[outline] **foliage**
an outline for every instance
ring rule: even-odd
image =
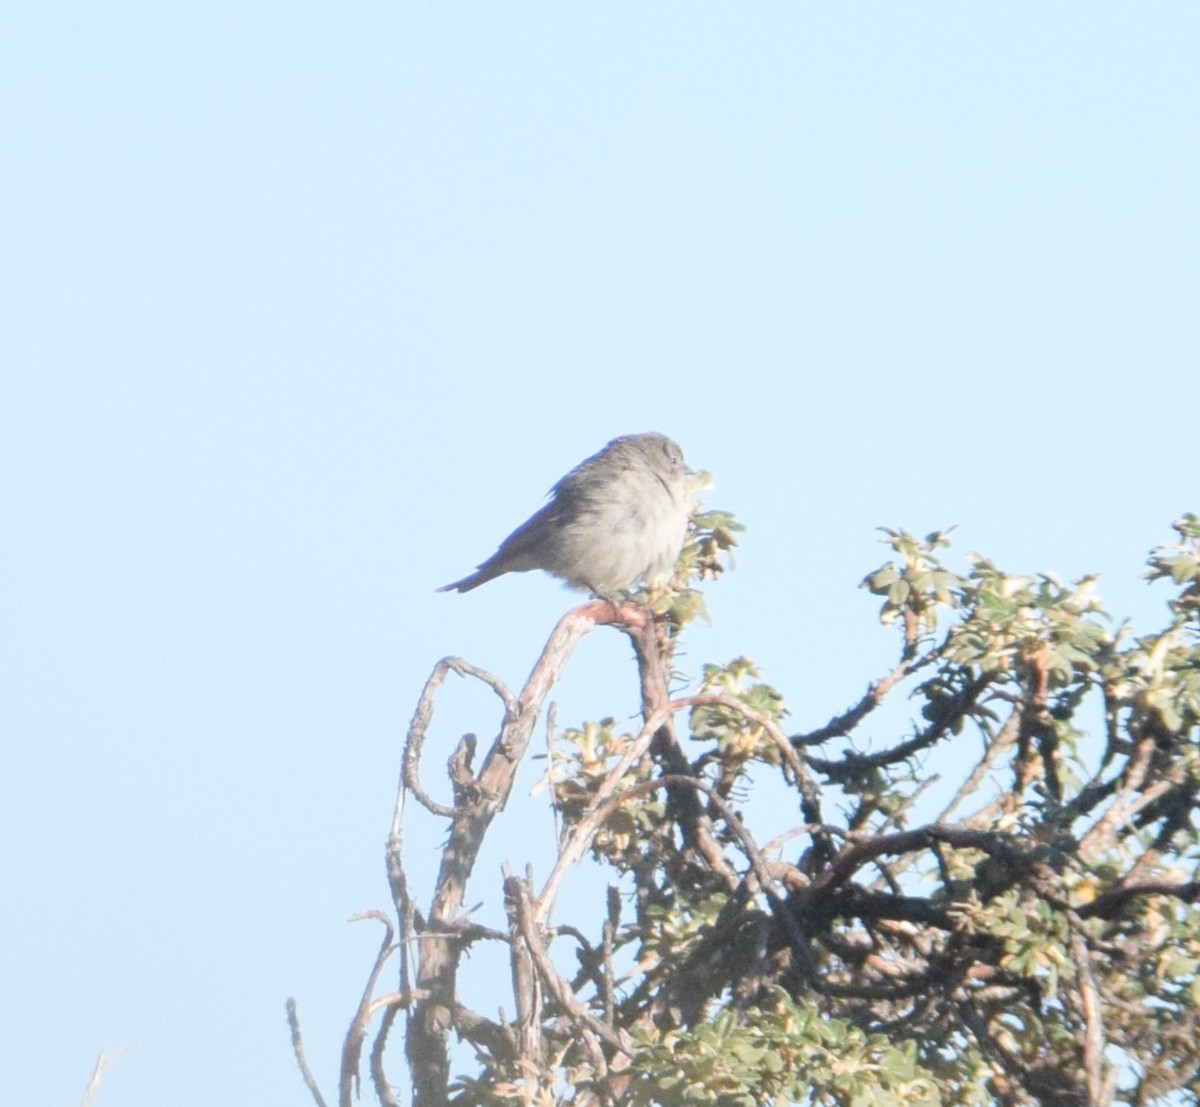
[[[703,609],[691,581],[718,576],[737,526],[724,513],[700,517],[672,588],[634,604],[592,603],[566,616],[519,696],[460,660],[442,661],[418,707],[405,756],[405,789],[451,826],[438,887],[426,914],[415,909],[404,874],[398,813],[388,866],[405,949],[398,992],[374,999],[378,970],[398,945],[387,940],[347,1043],[346,1089],[371,1020],[384,1016],[371,1065],[380,1102],[396,1102],[382,1075],[383,1042],[398,1011],[407,1011],[407,1051],[416,1103],[717,1105],[1150,1104],[1200,1096],[1200,919],[1195,803],[1200,787],[1200,519],[1176,521],[1177,540],[1152,551],[1147,577],[1172,587],[1164,628],[1143,634],[1113,623],[1094,592],[1095,580],[1013,575],[973,554],[963,574],[943,564],[948,535],[884,531],[892,558],[863,581],[899,635],[898,660],[850,709],[806,731],[785,731],[786,701],[745,657],[706,668],[695,692],[669,697],[670,652],[680,630]],[[576,640],[599,622],[616,626],[633,640],[642,686],[643,726],[623,733],[610,718],[558,734],[543,783],[561,821],[558,865],[541,890],[511,873],[503,886],[509,927],[502,933],[464,924],[458,910],[479,842],[502,805],[542,704]],[[472,771],[473,739],[450,760],[455,804],[440,807],[423,792],[416,769],[433,697],[448,670],[486,680],[504,703],[504,722],[478,772]],[[459,1005],[454,985],[463,952],[482,940],[505,943],[513,966],[513,1019],[497,1021]],[[554,927],[548,920],[563,873],[587,857],[612,872],[608,901]],[[767,843],[755,831],[762,811],[750,802],[774,775],[795,801],[795,825]],[[909,725],[888,742],[867,744],[861,731],[906,691],[914,708]],[[446,1041],[451,1027],[476,1050],[478,1071],[451,1081]],[[940,794],[925,767],[936,758]]]

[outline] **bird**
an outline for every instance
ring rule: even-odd
[[[611,601],[640,583],[659,584],[669,577],[685,541],[689,517],[688,479],[691,475],[679,446],[665,435],[651,432],[618,437],[578,465],[552,487],[547,504],[507,536],[493,555],[478,565],[476,571],[437,590],[465,593],[505,573],[542,569],[573,587]]]

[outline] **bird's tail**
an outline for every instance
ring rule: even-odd
[[[437,592],[455,592],[462,593],[470,591],[502,574],[505,570],[493,567],[489,563],[485,563],[475,572],[459,580],[436,589]]]
[[[461,593],[469,591],[485,582],[481,573],[476,573],[457,581],[440,587],[435,590],[440,593],[453,591]]]

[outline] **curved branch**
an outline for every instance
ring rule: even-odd
[[[406,1049],[414,1084],[414,1107],[441,1105],[449,1078],[448,1031],[453,1022],[457,973],[463,947],[455,932],[468,881],[474,869],[482,843],[495,815],[504,808],[545,699],[562,673],[578,641],[600,622],[620,622],[637,617],[637,606],[596,601],[570,611],[557,623],[519,696],[513,699],[498,681],[456,659],[447,659],[434,673],[414,720],[415,734],[410,734],[410,742],[420,743],[431,712],[433,692],[448,668],[474,675],[490,683],[505,704],[504,721],[475,778],[473,792],[477,798],[467,806],[452,809],[448,842],[443,850],[426,929],[422,937],[414,987],[429,994],[419,1003],[409,1024]],[[416,759],[406,747],[404,781],[415,780]],[[395,823],[392,841],[399,842],[398,827]]]
[[[433,716],[435,697],[448,672],[454,672],[461,676],[472,676],[490,686],[504,705],[504,715],[501,726],[502,731],[509,726],[517,711],[517,704],[508,688],[493,675],[460,658],[448,656],[437,663],[423,689],[409,727],[402,760],[402,788],[411,792],[417,800],[433,814],[452,819],[459,810],[458,806],[447,806],[436,802],[424,791],[419,778],[420,757],[427,732]]]
[[[847,881],[857,869],[878,857],[886,855],[900,855],[930,848],[936,842],[944,842],[955,847],[978,850],[996,858],[1018,873],[1049,874],[1045,865],[1032,859],[1000,834],[956,825],[932,824],[914,830],[873,837],[851,845],[844,849],[802,894],[806,900],[814,900],[830,892],[834,887]]]
[[[307,1063],[299,1022],[296,1002],[294,998],[288,998],[286,1008],[294,1055],[303,1079],[311,1094],[317,1107],[327,1107],[326,1102]]]
[[[343,1045],[339,1086],[339,1101],[342,1107],[351,1107],[354,1091],[359,1079],[358,1070],[362,1048],[372,1014],[372,999],[379,976],[386,961],[397,948],[393,943],[395,932],[390,919],[380,911],[373,910],[353,915],[350,921],[360,921],[370,919],[381,922],[385,928],[385,933],[356,1011]]]
[[[956,725],[965,718],[977,704],[980,696],[994,679],[991,673],[982,673],[957,695],[942,716],[912,738],[889,749],[870,754],[849,754],[838,760],[819,758],[808,756],[807,761],[810,766],[833,781],[838,781],[863,771],[904,761],[939,741]]]
[[[554,867],[535,903],[536,916],[539,923],[543,921],[550,909],[566,871],[582,859],[600,825],[613,808],[605,806],[628,770],[646,753],[658,730],[674,713],[688,705],[690,698],[672,701],[651,712],[628,749],[596,789],[591,801],[562,845]],[[694,784],[701,783],[692,778],[679,775],[676,779]],[[665,777],[649,783],[656,787]],[[597,814],[603,807],[605,812]]]
[[[906,644],[901,661],[885,676],[871,683],[859,702],[840,715],[836,716],[823,726],[809,733],[792,736],[791,741],[798,746],[817,745],[832,738],[847,735],[871,712],[877,708],[895,685],[912,673],[922,668],[936,658],[942,649],[941,644],[928,651],[919,660],[911,657],[911,647]]]
[[[381,1107],[400,1107],[399,1102],[392,1093],[383,1065],[383,1055],[392,1025],[398,1014],[407,1004],[394,1003],[388,1005],[384,1012],[380,1027],[370,1053],[370,1071],[374,1088]]]

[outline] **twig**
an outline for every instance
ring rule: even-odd
[[[298,1017],[296,1002],[294,998],[289,998],[286,1005],[293,1049],[294,1054],[303,1079],[318,1107],[327,1107],[326,1101],[322,1095],[306,1060]]]
[[[1105,1047],[1105,1036],[1099,994],[1091,968],[1089,952],[1076,918],[1071,927],[1070,947],[1077,973],[1079,998],[1085,1027],[1083,1047],[1083,1067],[1088,1090],[1089,1103],[1098,1107],[1103,1103],[1102,1092],[1104,1085],[1103,1059]]]
[[[1159,881],[1120,886],[1100,895],[1090,902],[1074,909],[1079,918],[1099,917],[1107,919],[1118,913],[1130,899],[1151,896],[1160,896],[1177,898],[1185,902],[1193,903],[1200,899],[1200,881],[1177,883]]]
[[[556,702],[552,701],[547,705],[546,722],[545,753],[546,758],[547,772],[551,773],[553,769],[554,745],[556,734],[557,708]],[[557,805],[551,803],[550,807],[556,842],[560,840],[562,831],[560,814]]]
[[[1020,712],[1014,709],[994,738],[987,745],[981,758],[969,776],[934,821],[942,824],[967,796],[973,795],[985,776],[991,769],[1001,754],[1011,747],[1016,738],[1020,723]]]
[[[1139,796],[1138,791],[1147,776],[1156,745],[1152,735],[1146,735],[1139,740],[1133,754],[1124,770],[1120,787],[1105,812],[1080,840],[1079,853],[1086,858],[1106,848],[1116,836],[1117,828],[1131,817],[1141,805],[1138,801],[1153,792],[1156,798],[1170,784],[1166,780]]]
[[[448,818],[453,817],[458,811],[458,806],[448,806],[435,802],[422,788],[419,777],[420,758],[426,734],[432,719],[436,694],[449,671],[464,676],[472,676],[490,686],[505,706],[502,730],[508,726],[517,712],[517,706],[506,686],[491,674],[460,658],[448,657],[438,662],[424,686],[409,727],[402,763],[402,788],[406,788],[433,814]]]
[[[808,756],[807,760],[810,766],[834,780],[846,779],[871,769],[887,766],[906,760],[939,741],[978,704],[979,697],[993,680],[993,674],[983,672],[965,688],[954,696],[952,704],[942,716],[911,738],[891,748],[868,754],[849,754],[836,760]]]
[[[518,1060],[528,1076],[540,1072],[542,1056],[541,1019],[543,999],[528,940],[522,942],[515,939],[521,931],[519,919],[520,907],[515,890],[523,883],[513,877],[507,863],[503,866],[506,909],[510,920],[510,961],[514,1000],[516,1007],[516,1028],[518,1047]]]
[[[613,961],[617,934],[620,927],[621,903],[619,890],[613,885],[609,885],[607,892],[607,915],[602,932],[601,997],[605,1023],[611,1026],[614,1022],[616,1007],[615,973]]]
[[[1045,865],[1035,861],[999,834],[956,825],[932,824],[917,829],[869,838],[843,850],[803,894],[808,900],[826,894],[835,886],[848,880],[858,868],[880,856],[904,854],[931,847],[935,842],[944,842],[958,848],[976,849],[995,857],[1016,873],[1037,874],[1049,871]],[[1053,906],[1064,907],[1063,903],[1054,901]]]
[[[391,1027],[402,1007],[398,1004],[388,1005],[384,1012],[380,1027],[370,1053],[370,1070],[377,1097],[382,1107],[400,1107],[399,1101],[392,1095],[383,1066],[383,1055]]]
[[[804,799],[814,805],[819,804],[819,792],[811,778],[804,760],[798,753],[792,739],[787,736],[774,718],[734,697],[721,694],[706,693],[684,697],[673,702],[677,710],[687,707],[721,706],[741,714],[746,720],[761,727],[779,751],[784,762],[791,771]],[[819,825],[819,818],[809,817],[810,824]]]
[[[885,676],[871,683],[860,701],[841,715],[835,717],[822,727],[807,734],[793,736],[791,741],[799,746],[816,745],[835,737],[846,735],[856,727],[866,715],[878,707],[886,696],[897,683],[938,656],[940,646],[928,651],[922,658],[914,660],[909,654],[910,648],[906,645],[903,659]]]
[[[367,1009],[368,1021],[381,1013],[386,1017],[390,1013],[396,1012],[410,1008],[413,1004],[428,997],[430,993],[422,990],[414,990],[409,992],[394,992],[386,993],[373,999]]]
[[[544,944],[537,931],[536,914],[527,883],[510,875],[505,881],[505,893],[513,907],[514,924],[538,974],[561,1008],[571,1016],[577,1024],[588,1029],[615,1049],[632,1057],[634,1052],[621,1035],[591,1014],[576,997],[570,987],[553,966],[546,953]],[[600,1064],[603,1068],[603,1058],[600,1054]]]
[[[660,726],[676,711],[687,705],[687,700],[670,702],[652,712],[625,753],[597,788],[590,803],[562,845],[554,867],[536,902],[536,916],[539,922],[544,920],[552,905],[559,885],[567,870],[582,858],[603,819],[595,820],[596,812],[604,805],[628,771],[646,752]]]
[[[682,709],[700,706],[722,706],[737,711],[750,721],[761,726],[777,747],[795,775],[799,788],[813,791],[815,805],[815,789],[799,756],[774,719],[735,698],[717,694],[699,694],[670,701],[651,713],[625,753],[596,789],[592,800],[563,844],[558,859],[536,903],[539,922],[546,917],[565,872],[582,858],[607,814],[596,817],[599,810],[604,807],[629,769],[644,755],[662,724]],[[658,780],[677,783],[684,780],[713,799],[722,812],[731,811],[719,795],[702,781],[679,774],[666,774]],[[815,833],[824,832],[819,821],[809,819]]]
[[[373,910],[353,915],[350,921],[361,921],[371,919],[381,922],[385,928],[385,934],[361,997],[359,1005],[346,1036],[343,1047],[339,1088],[340,1107],[351,1107],[353,1096],[359,1081],[358,1069],[362,1048],[371,1016],[372,997],[380,974],[387,959],[397,949],[394,944],[395,931],[389,918],[380,911]]]
[[[111,1051],[106,1047],[102,1048],[96,1060],[81,1102],[81,1107],[89,1107],[93,1102],[102,1080],[109,1067],[120,1057],[132,1050],[133,1046],[127,1045],[120,1047],[115,1051]]]

